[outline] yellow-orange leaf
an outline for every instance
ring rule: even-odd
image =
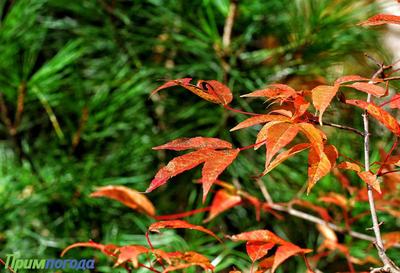
[[[280,115],[259,115],[247,119],[240,123],[230,130],[231,131],[233,131],[241,129],[259,124],[268,123],[266,122],[275,121],[290,121],[290,119],[288,117]]]
[[[370,79],[363,77],[362,77],[358,75],[347,75],[339,78],[335,81],[335,84],[341,84],[349,82],[360,81],[370,81]]]
[[[138,245],[134,245],[130,246],[125,246],[121,247],[118,249],[119,253],[118,258],[114,266],[118,266],[128,261],[132,263],[134,267],[134,268],[138,268],[139,263],[138,261],[138,257],[140,254],[147,253],[149,250],[145,247]]]
[[[253,241],[269,243],[280,244],[284,244],[286,241],[276,235],[272,232],[268,230],[253,230],[255,231],[251,231],[242,233],[228,237],[233,241]]]
[[[365,172],[359,172],[358,175],[363,181],[369,185],[379,193],[381,193],[380,184],[377,178],[377,176],[372,173],[368,171],[363,171]]]
[[[339,88],[339,85],[330,86],[326,85],[321,85],[312,89],[312,101],[314,105],[314,106],[319,112],[319,121],[321,125],[322,123],[322,116],[326,109],[330,104],[332,100],[335,96]]]
[[[116,200],[120,202],[126,206],[139,211],[146,214],[150,216],[155,216],[155,209],[153,205],[149,199],[144,195],[132,189],[128,188],[124,186],[107,186],[99,188],[89,196],[94,197],[105,197]]]
[[[376,85],[370,83],[362,82],[357,82],[350,85],[344,85],[346,86],[372,95],[378,97],[384,96],[386,92],[386,89]]]
[[[337,164],[337,168],[348,170],[350,170],[354,171],[358,173],[359,172],[361,172],[361,167],[357,164],[352,162],[344,161],[346,162],[341,162],[338,166]]]
[[[276,252],[273,265],[272,266],[271,273],[274,273],[277,267],[284,262],[284,261],[292,256],[299,254],[305,254],[310,252],[313,250],[307,249],[303,249],[295,245],[290,243],[286,243],[285,245],[279,246]]]
[[[330,172],[331,166],[330,160],[324,152],[321,153],[312,148],[309,153],[308,162],[309,165],[308,170],[307,194],[309,193],[312,188],[319,180]]]
[[[165,149],[178,151],[190,149],[201,149],[205,148],[222,149],[228,149],[232,148],[232,144],[226,141],[217,138],[199,137],[192,138],[184,138],[176,139],[163,145],[158,146],[152,148],[155,150],[160,150]]]

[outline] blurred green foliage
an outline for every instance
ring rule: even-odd
[[[239,114],[235,115],[177,88],[149,98],[150,91],[158,84],[157,80],[191,76],[197,79],[215,79],[223,81],[231,87],[236,97],[275,81],[287,82],[299,88],[309,87],[325,81],[330,82],[341,73],[359,73],[368,75],[373,70],[367,66],[363,53],[384,54],[378,43],[378,34],[355,24],[371,15],[375,8],[369,1],[291,0],[239,0],[230,46],[225,49],[222,43],[223,30],[229,7],[229,0],[168,1],[156,0],[139,1],[97,0],[70,1],[60,0],[0,0],[0,91],[4,102],[0,127],[0,258],[9,253],[18,253],[24,257],[55,258],[70,243],[92,239],[97,242],[120,244],[146,244],[143,235],[151,220],[115,202],[103,199],[91,199],[87,196],[97,185],[124,185],[143,191],[160,165],[176,154],[151,151],[152,147],[179,137],[214,136],[231,141],[238,146],[252,144],[257,128],[230,134],[228,129],[245,117]],[[258,228],[268,228],[285,238],[305,247],[315,247],[321,239],[312,224],[289,217],[280,222],[268,214],[256,223],[253,209],[236,208],[208,225],[215,231],[227,234]],[[243,247],[231,242],[220,246],[210,239],[189,231],[184,233],[167,232],[154,236],[154,246],[169,246],[171,250],[195,250],[215,258],[217,271],[228,268],[247,269],[249,262]],[[192,183],[198,176],[198,171],[191,171],[176,178],[168,185],[149,195],[161,214],[174,213],[201,207],[200,187]],[[264,178],[275,201],[288,201],[301,189],[305,181],[305,155],[300,155]],[[261,196],[251,177],[263,170],[263,152],[246,151],[222,177],[230,181],[234,179],[255,196]],[[362,143],[358,137],[345,132],[337,132],[332,141],[346,155],[359,157]],[[88,257],[95,255],[98,260],[96,272],[118,272],[104,256],[91,250],[76,250],[69,255]],[[315,200],[319,191],[342,191],[336,179],[330,176],[323,180],[308,199]],[[251,111],[263,111],[267,105],[257,100],[238,99],[233,103],[236,107]],[[327,110],[326,118],[341,124],[342,117],[350,117],[349,125],[361,125],[350,113],[340,114]],[[13,127],[18,106],[18,96],[26,92],[21,122]],[[352,250],[355,256],[362,258],[369,243],[354,241]],[[285,266],[298,273],[305,265],[296,257]],[[335,272],[330,267],[340,256],[328,257],[322,269],[326,272]],[[363,231],[370,221],[364,217],[354,228]],[[388,229],[394,228],[396,224],[390,217],[385,223]],[[201,223],[202,214],[191,217],[190,222]]]

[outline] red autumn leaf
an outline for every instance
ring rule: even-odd
[[[267,169],[272,159],[280,150],[291,142],[295,137],[299,131],[298,127],[292,124],[288,123],[280,123],[272,126],[268,131],[265,144],[266,146],[266,156],[265,169]]]
[[[374,104],[375,103],[370,103],[359,100],[346,100],[346,103],[349,104],[357,106],[365,110],[372,116],[380,122],[391,131],[395,134],[399,136],[400,134],[400,126],[396,119],[391,115],[380,107]]]
[[[229,193],[228,191],[224,190],[219,190],[215,195],[211,205],[208,217],[204,221],[204,222],[208,222],[210,221],[223,212],[241,203],[241,197],[238,195]]]
[[[400,244],[400,232],[398,231],[393,232],[387,233],[382,235],[382,239],[384,240],[384,244],[386,249],[390,248],[398,244]]]
[[[150,192],[166,183],[170,178],[175,176],[183,172],[193,168],[202,163],[206,161],[209,156],[209,152],[215,151],[211,149],[201,149],[175,158],[171,160],[168,164],[160,169],[155,176],[150,185],[146,191],[147,193]]]
[[[121,247],[118,249],[119,253],[118,258],[114,266],[118,266],[128,261],[132,263],[134,267],[134,268],[138,268],[139,264],[138,260],[138,256],[141,254],[146,253],[149,251],[146,247],[138,245],[133,245],[129,246],[125,246]]]
[[[265,97],[273,99],[278,98],[285,99],[292,96],[296,95],[296,91],[294,89],[287,85],[281,84],[271,84],[273,85],[269,85],[266,89],[258,90],[255,91],[251,93],[240,96],[243,97]]]
[[[361,168],[358,164],[346,161],[345,162],[341,162],[338,166],[337,164],[337,168],[342,169],[355,171],[358,172],[356,173],[361,172]]]
[[[307,110],[310,104],[303,96],[297,95],[296,95],[293,103],[294,107],[294,113],[292,119],[295,119],[303,115]]]
[[[267,134],[271,127],[277,124],[284,123],[281,121],[272,121],[264,125],[258,133],[257,136],[255,143],[254,150],[256,150],[258,149],[265,144],[267,138]]]
[[[290,119],[288,117],[280,115],[259,115],[247,119],[240,123],[230,130],[231,131],[233,131],[241,129],[259,124],[268,123],[266,122],[275,121],[290,121]]]
[[[106,186],[99,188],[89,196],[94,197],[105,197],[116,200],[120,202],[126,206],[144,213],[150,216],[155,216],[155,209],[153,205],[146,196],[132,189],[122,186]]]
[[[309,165],[308,170],[307,194],[309,193],[312,188],[319,180],[330,172],[331,166],[330,160],[324,152],[321,153],[316,150],[313,148],[311,148],[309,153],[308,162]]]
[[[386,89],[376,85],[370,83],[362,82],[357,82],[350,85],[343,85],[347,87],[348,87],[364,92],[372,95],[378,97],[384,96],[386,92]]]
[[[233,241],[254,241],[261,242],[279,244],[283,244],[287,242],[272,232],[268,230],[253,230],[255,231],[251,231],[242,233],[236,235],[230,236],[228,237]]]
[[[152,92],[154,94],[163,89],[168,88],[174,86],[180,86],[186,89],[200,97],[204,99],[213,103],[225,105],[229,104],[232,100],[232,94],[229,88],[215,80],[207,81],[199,80],[197,86],[190,83],[191,78],[184,78],[182,79],[173,80],[169,81]]]
[[[340,194],[330,192],[328,195],[318,198],[318,200],[319,200],[326,203],[334,204],[340,207],[344,210],[347,210],[348,203],[346,197]]]
[[[365,26],[373,26],[387,24],[400,24],[400,16],[393,15],[387,14],[378,14],[369,18],[365,21],[361,22],[360,25]]]
[[[228,150],[214,151],[209,151],[207,160],[206,160],[202,170],[202,176],[201,180],[203,187],[203,202],[204,202],[211,187],[218,177],[236,158],[240,151],[239,149],[232,149]]]
[[[400,166],[400,155],[391,155],[386,161],[385,165],[389,165],[394,164],[392,165]]]
[[[158,146],[152,148],[155,150],[160,150],[165,149],[179,151],[190,149],[201,149],[205,148],[220,149],[232,149],[232,144],[226,141],[217,138],[199,137],[195,137],[193,138],[182,138],[174,140],[163,145]]]
[[[246,244],[246,250],[248,255],[253,262],[254,262],[262,258],[266,255],[267,255],[269,250],[273,248],[275,245],[275,243],[268,243],[257,241],[248,241]]]
[[[105,254],[109,256],[116,256],[115,253],[118,248],[117,246],[111,244],[105,245],[97,243],[91,241],[89,242],[81,242],[75,243],[69,246],[63,250],[60,256],[62,257],[70,250],[77,247],[86,247],[93,248],[97,249],[101,251]]]
[[[203,232],[208,234],[212,236],[218,240],[219,241],[221,241],[213,232],[201,226],[191,224],[185,221],[181,220],[172,220],[168,221],[164,221],[156,222],[150,225],[148,229],[149,231],[154,232],[160,232],[159,230],[164,228],[171,229],[181,229],[179,228],[187,229],[191,229]]]
[[[322,116],[326,109],[330,104],[332,100],[335,96],[338,91],[339,87],[339,85],[330,86],[326,85],[321,85],[312,89],[312,100],[313,104],[317,111],[319,111],[319,122],[322,126]]]
[[[367,171],[363,171],[365,172],[359,172],[358,175],[363,181],[369,185],[379,193],[381,193],[380,184],[378,180],[376,175],[371,172]]]
[[[334,145],[325,145],[324,150],[324,152],[328,158],[330,162],[331,166],[331,167],[335,166],[337,160],[339,156],[339,152],[338,151]]]
[[[272,266],[271,273],[274,273],[277,267],[284,262],[284,261],[292,256],[299,254],[305,254],[310,252],[313,250],[307,249],[303,249],[295,245],[290,243],[286,243],[285,245],[279,246],[275,254],[274,262]]]
[[[312,145],[308,143],[300,143],[302,144],[298,144],[287,150],[281,153],[272,161],[267,169],[266,168],[262,174],[263,175],[264,175],[268,173],[280,164],[287,159],[300,152],[310,147]]]
[[[260,268],[264,269],[268,269],[272,267],[274,262],[274,256],[269,256],[271,257],[268,257],[260,261],[259,266]]]
[[[358,81],[356,82],[363,81],[370,81],[370,79],[363,77],[362,77],[358,75],[348,75],[338,78],[335,82],[335,84],[341,84],[349,82],[353,82]]]
[[[389,106],[391,107],[389,108],[396,109],[400,109],[400,94],[395,94],[390,100]]]
[[[190,251],[188,252],[182,253],[178,252],[174,253],[176,255],[171,256],[171,259],[173,259],[176,261],[171,265],[169,266],[164,269],[163,273],[169,272],[186,268],[193,266],[198,266],[202,267],[205,271],[209,270],[213,271],[214,270],[214,266],[210,263],[209,259],[202,255],[196,252]]]

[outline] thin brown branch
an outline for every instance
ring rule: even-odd
[[[230,3],[228,14],[225,22],[223,36],[222,40],[222,44],[224,49],[229,49],[231,41],[231,36],[235,18],[237,7],[237,0],[232,0]]]
[[[26,93],[26,84],[25,82],[21,82],[18,88],[17,107],[16,107],[14,123],[12,127],[11,135],[12,134],[16,134],[21,121],[24,109],[24,104]]]
[[[324,121],[323,125],[336,128],[349,131],[353,132],[361,136],[364,136],[364,133],[354,128],[348,126],[336,124],[334,123],[326,122]]]
[[[9,134],[11,132],[12,128],[12,123],[8,115],[8,109],[5,102],[4,98],[3,93],[0,92],[0,117],[1,121],[2,121],[8,130]]]

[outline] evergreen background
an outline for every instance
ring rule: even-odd
[[[231,141],[238,146],[249,145],[254,141],[257,129],[250,129],[230,134],[228,130],[245,117],[227,111],[178,88],[149,97],[151,90],[162,83],[157,80],[190,77],[197,79],[216,79],[224,82],[232,88],[235,98],[233,106],[250,111],[262,111],[268,105],[259,100],[240,99],[239,96],[274,82],[285,82],[296,88],[309,88],[325,82],[329,83],[341,74],[358,73],[368,77],[375,67],[363,56],[365,52],[384,60],[390,60],[390,55],[382,48],[378,31],[357,27],[357,23],[378,12],[377,7],[369,1],[353,0],[239,0],[230,47],[223,49],[222,38],[225,21],[229,8],[229,0],[164,1],[160,0],[87,0],[77,1],[55,0],[0,0],[0,86],[1,98],[0,149],[0,258],[11,252],[27,258],[57,258],[64,247],[72,243],[92,239],[97,242],[120,244],[146,244],[143,235],[151,220],[113,201],[87,197],[98,185],[124,185],[141,191],[146,188],[158,167],[177,154],[157,152],[150,148],[179,137],[214,136]],[[252,208],[236,208],[208,224],[209,228],[228,234],[259,228],[267,228],[303,247],[316,247],[321,239],[312,224],[288,216],[280,222],[268,213],[257,223]],[[161,239],[154,242],[155,246],[171,246],[177,250],[194,250],[219,260],[217,271],[234,267],[245,270],[249,263],[242,246],[230,242],[210,248],[210,239],[193,232],[179,233],[166,231]],[[200,186],[191,183],[200,176],[198,170],[174,178],[169,185],[149,194],[160,214],[174,213],[202,207]],[[306,180],[305,156],[298,156],[263,179],[276,201],[288,201],[301,189]],[[253,194],[262,198],[251,178],[263,169],[263,151],[244,153],[222,177],[227,180],[235,180]],[[360,157],[361,139],[346,132],[336,132],[331,141],[349,156]],[[103,255],[92,250],[79,249],[70,254],[77,258],[94,256],[98,259],[96,272],[119,272]],[[326,120],[360,127],[361,121],[345,106],[341,114],[328,109]],[[344,192],[336,178],[328,175],[307,199],[315,200],[322,191]],[[330,255],[319,267],[325,272],[346,271],[342,255]],[[351,249],[353,256],[363,258],[371,247],[368,243],[355,240]],[[294,258],[284,268],[298,273],[304,266],[300,259]],[[25,101],[21,121],[14,117],[18,107],[18,95],[23,93]],[[396,220],[382,214],[386,229],[396,229]],[[369,223],[368,216],[355,224],[354,229],[364,232]],[[379,131],[382,147],[387,147],[387,136]],[[200,224],[204,215],[190,217],[191,222]],[[7,123],[16,123],[14,130]]]

